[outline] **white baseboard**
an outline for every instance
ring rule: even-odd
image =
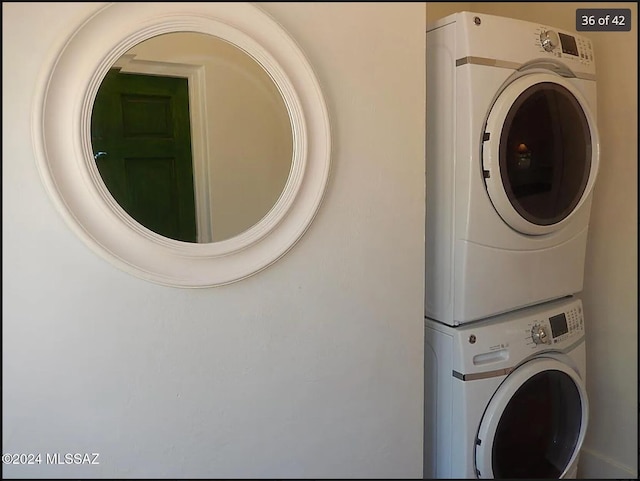
[[[626,466],[615,460],[601,453],[596,452],[588,448],[583,447],[580,455],[578,469],[578,478],[583,479],[638,479],[637,468]]]

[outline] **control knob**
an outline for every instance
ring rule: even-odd
[[[549,337],[546,327],[536,324],[532,329],[531,333],[532,339],[535,344],[550,344],[551,340]]]
[[[541,45],[544,50],[549,52],[555,49],[559,44],[559,36],[555,31],[551,30],[545,30],[540,33],[540,41]]]

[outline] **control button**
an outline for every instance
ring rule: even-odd
[[[551,340],[545,327],[536,324],[533,328],[531,333],[532,339],[535,344],[550,344]]]
[[[559,37],[557,33],[551,30],[543,30],[540,34],[540,44],[544,50],[550,52],[556,48],[559,44]]]

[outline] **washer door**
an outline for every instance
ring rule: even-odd
[[[599,143],[595,120],[583,95],[569,80],[556,74],[536,72],[519,77],[507,86],[498,97],[488,116],[482,149],[484,175],[488,194],[497,212],[508,225],[519,232],[530,235],[546,234],[561,228],[581,206],[591,191],[596,176],[599,158]]]
[[[588,420],[588,402],[585,387],[577,372],[565,363],[553,358],[539,357],[525,363],[512,372],[499,387],[489,403],[481,421],[476,441],[475,459],[478,478],[562,478],[576,461],[585,436]]]

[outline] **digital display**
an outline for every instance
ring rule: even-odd
[[[572,36],[558,32],[562,48],[562,52],[565,53],[576,56],[579,56],[578,50],[575,38]]]
[[[552,332],[552,336],[555,338],[563,334],[568,333],[568,327],[566,317],[564,313],[549,318],[550,323]]]

